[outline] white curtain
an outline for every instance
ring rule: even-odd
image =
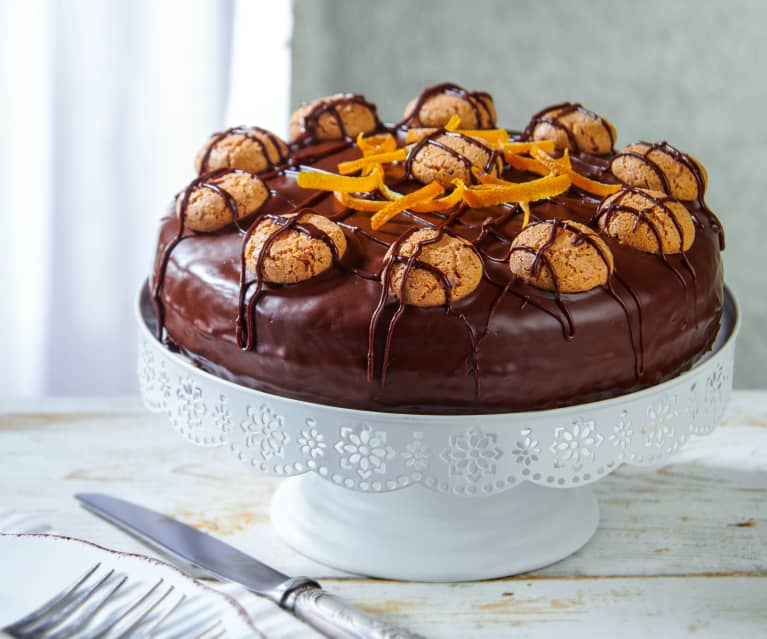
[[[83,0],[0,0],[0,265],[0,397],[75,394],[123,394],[136,392],[134,307],[136,290],[150,267],[158,222],[174,193],[193,177],[192,159],[210,132],[232,124],[257,124],[284,133],[288,112],[291,9],[289,1],[246,0],[124,1]]]

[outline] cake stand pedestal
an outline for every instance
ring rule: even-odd
[[[550,410],[484,415],[412,415],[353,410],[293,400],[233,384],[201,370],[154,339],[145,297],[139,300],[139,376],[143,400],[149,409],[166,414],[176,431],[199,446],[222,446],[257,472],[286,477],[273,500],[272,519],[277,530],[294,549],[325,564],[351,572],[393,579],[444,581],[487,579],[532,570],[562,559],[586,544],[598,526],[598,508],[589,486],[624,463],[643,465],[660,462],[678,450],[691,436],[708,434],[719,424],[731,391],[738,308],[727,289],[721,329],[712,350],[687,372],[656,386],[607,400]]]
[[[597,503],[589,487],[564,490],[524,483],[505,492],[480,498],[456,497],[439,494],[421,486],[414,486],[406,491],[371,495],[352,492],[310,474],[283,481],[272,502],[271,517],[276,530],[290,546],[318,562],[344,570],[382,578],[424,581],[462,581],[503,576],[529,571],[555,562],[575,552],[589,540],[597,529],[599,516]]]

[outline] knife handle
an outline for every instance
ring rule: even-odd
[[[375,618],[348,604],[341,599],[321,589],[313,583],[307,583],[306,586],[297,588],[291,591],[284,601],[284,607],[290,610],[300,619],[332,639],[425,639],[424,637]]]

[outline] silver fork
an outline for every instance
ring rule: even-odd
[[[31,613],[0,631],[0,637],[12,637],[16,639],[63,639],[67,637],[86,637],[90,639],[146,639],[157,636],[158,632],[171,631],[171,617],[186,599],[184,595],[174,595],[174,586],[163,586],[164,580],[160,579],[149,588],[131,596],[136,589],[126,586],[127,577],[118,575],[112,570],[101,570],[101,564],[96,564],[73,584]],[[196,630],[195,639],[218,639],[226,634],[219,620]],[[127,603],[117,606],[119,599],[127,599]]]

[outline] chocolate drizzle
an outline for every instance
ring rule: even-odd
[[[641,321],[641,314],[638,323],[638,346],[635,340],[630,313],[624,301],[615,291],[611,278],[615,273],[613,262],[608,256],[603,246],[596,238],[596,234],[586,233],[579,228],[563,220],[553,219],[532,223],[536,224],[545,224],[550,226],[549,234],[545,241],[537,248],[525,246],[515,246],[511,248],[511,252],[520,251],[532,254],[533,258],[530,269],[532,275],[536,277],[540,275],[541,269],[545,267],[551,278],[554,289],[554,296],[558,304],[567,320],[568,332],[565,336],[566,339],[573,339],[575,335],[575,326],[568,310],[561,297],[561,288],[558,275],[546,253],[553,245],[557,237],[564,232],[568,232],[572,235],[571,244],[577,246],[587,244],[596,251],[607,270],[607,281],[603,287],[614,300],[619,304],[626,318],[632,350],[634,355],[635,371],[637,378],[643,374],[643,351]],[[631,295],[637,306],[638,312],[642,313],[636,295],[626,282],[618,278],[622,285]]]
[[[240,226],[240,219],[236,200],[234,196],[213,181],[230,174],[249,174],[248,172],[237,169],[218,169],[211,172],[205,173],[192,180],[189,184],[177,197],[182,197],[178,210],[179,223],[177,232],[172,241],[167,244],[160,255],[156,268],[151,293],[151,299],[157,322],[157,333],[158,339],[163,339],[165,322],[164,313],[164,307],[161,300],[162,290],[171,254],[175,248],[185,238],[187,211],[192,193],[199,188],[203,188],[211,190],[220,196],[224,201],[232,217],[234,223],[241,232],[244,228]]]
[[[697,276],[684,251],[684,235],[683,228],[668,203],[675,199],[667,195],[660,198],[653,196],[645,190],[635,187],[624,187],[604,208],[600,207],[591,222],[596,225],[603,217],[605,228],[609,228],[610,223],[618,213],[626,213],[634,217],[633,231],[637,230],[642,223],[649,228],[655,239],[658,247],[658,255],[666,267],[670,269],[682,286],[686,289],[687,283],[682,273],[670,263],[668,257],[663,248],[662,233],[655,221],[652,217],[648,215],[648,210],[657,207],[661,208],[673,223],[679,239],[679,257],[691,275],[693,280]],[[650,206],[643,208],[632,207],[623,202],[628,194],[635,194],[646,200]]]
[[[635,144],[647,146],[643,153],[633,150],[624,150],[620,153],[613,156],[610,162],[610,170],[612,170],[612,165],[618,158],[628,156],[639,160],[653,172],[662,185],[662,191],[668,195],[671,194],[671,185],[662,167],[648,156],[655,151],[665,154],[689,170],[696,182],[697,198],[696,200],[704,214],[708,217],[711,224],[718,235],[720,251],[725,249],[725,238],[721,223],[717,217],[705,203],[706,181],[700,166],[689,154],[683,152],[664,141],[654,143],[640,141]],[[697,218],[693,215],[696,225],[701,226]]]
[[[531,274],[537,278],[544,266],[551,278],[554,289],[554,296],[567,321],[568,329],[565,339],[572,339],[575,335],[575,327],[570,314],[561,298],[561,287],[558,275],[546,253],[553,245],[557,237],[564,232],[569,232],[572,236],[571,242],[574,247],[585,243],[590,245],[597,253],[605,265],[609,277],[613,269],[612,263],[601,245],[592,235],[585,233],[580,229],[566,221],[556,219],[534,222],[530,226],[544,224],[550,226],[549,234],[546,240],[537,248],[526,246],[512,246],[509,253],[524,252],[532,254],[533,258],[530,268]]]
[[[301,218],[304,213],[317,213],[309,208],[330,194],[322,191],[313,195],[302,202],[291,211],[282,215],[268,214],[260,216],[253,222],[245,234],[242,244],[240,256],[240,279],[238,309],[235,332],[238,345],[244,350],[250,351],[256,348],[255,308],[264,291],[264,264],[271,247],[278,238],[292,229],[324,242],[329,248],[335,267],[340,263],[339,253],[336,245],[324,231],[309,223],[301,222]],[[247,249],[249,241],[260,223],[267,219],[275,223],[277,227],[266,239],[259,251],[255,271],[255,278],[249,281],[247,277]],[[252,285],[256,288],[250,297],[246,302],[247,293]]]
[[[572,130],[561,121],[564,116],[577,112],[581,113],[600,123],[609,136],[611,149],[614,147],[615,142],[613,129],[603,117],[585,108],[579,103],[566,102],[545,108],[533,115],[530,121],[521,136],[521,140],[532,140],[535,128],[539,124],[547,124],[563,132],[567,136],[570,148],[576,152],[584,152],[588,150],[582,148]]]
[[[476,398],[480,397],[480,378],[478,356],[478,341],[475,329],[462,313],[454,311],[452,299],[453,295],[452,288],[445,273],[436,267],[418,259],[425,247],[440,242],[445,235],[452,235],[448,225],[466,209],[461,205],[442,224],[430,226],[436,230],[432,237],[418,242],[412,254],[406,257],[399,255],[399,250],[406,239],[419,230],[419,226],[412,226],[393,243],[390,248],[391,253],[382,266],[382,289],[378,304],[371,317],[368,334],[367,374],[369,383],[373,383],[375,372],[375,335],[380,316],[386,304],[391,289],[394,264],[403,263],[404,267],[398,293],[398,305],[388,325],[385,344],[380,384],[385,385],[389,366],[392,341],[395,329],[406,308],[407,284],[413,268],[419,268],[425,270],[434,276],[442,287],[445,301],[444,309],[447,314],[460,320],[466,328],[471,347],[470,356],[475,384]]]
[[[422,108],[428,100],[438,95],[450,95],[463,100],[470,106],[475,116],[478,128],[494,128],[496,124],[493,114],[488,105],[492,98],[489,93],[477,91],[471,92],[453,83],[443,83],[428,88],[421,92],[414,104],[402,120],[393,126],[394,130],[409,126],[424,126],[420,119],[420,113]],[[483,123],[487,124],[483,127]]]

